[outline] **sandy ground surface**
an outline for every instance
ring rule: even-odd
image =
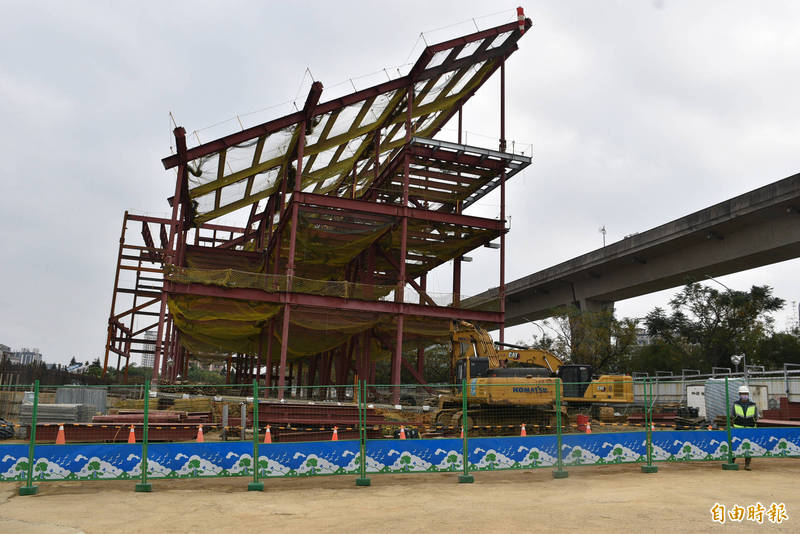
[[[0,532],[24,534],[66,533],[255,532],[534,532],[541,531],[576,532],[721,532],[724,528],[739,532],[800,531],[800,459],[755,460],[753,471],[723,471],[717,462],[682,465],[659,465],[659,474],[641,474],[638,465],[627,465],[573,468],[568,479],[554,480],[550,470],[476,473],[474,484],[458,484],[456,474],[373,475],[371,487],[355,487],[353,477],[322,477],[310,479],[268,480],[264,493],[246,491],[247,479],[153,481],[153,494],[134,493],[132,482],[41,482],[38,496],[17,497],[18,484],[0,484]],[[790,519],[779,525],[748,522],[719,524],[712,523],[710,509],[717,502],[727,506],[784,503]]]

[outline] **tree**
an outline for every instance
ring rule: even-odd
[[[224,377],[221,373],[204,369],[193,364],[189,369],[186,379],[191,382],[210,384],[219,384],[224,382]]]
[[[251,462],[249,458],[241,458],[238,463],[241,468],[242,466],[242,472],[246,474],[250,473],[250,466]]]
[[[76,364],[76,358],[73,356],[70,361],[69,364],[71,366]]]
[[[731,354],[746,353],[749,362],[753,362],[759,344],[772,333],[774,321],[768,314],[782,308],[785,301],[772,295],[772,289],[768,286],[752,286],[749,291],[728,290],[724,292],[695,283],[689,283],[670,301],[671,315],[661,308],[656,308],[645,317],[645,323],[648,333],[659,338],[674,349],[689,357],[693,367],[708,371],[713,367],[729,367]]]
[[[543,322],[554,334],[553,340],[543,338],[537,345],[553,352],[563,360],[592,366],[595,370],[607,372],[625,371],[629,353],[636,341],[636,320],[625,318],[620,320],[615,318],[613,309],[606,309],[598,311],[582,311],[577,306],[571,305],[556,309],[553,318]]]
[[[35,471],[39,472],[38,478],[43,480],[45,476],[48,468],[48,466],[47,462],[41,461],[35,465]]]
[[[306,466],[309,468],[309,472],[312,476],[313,475],[317,473],[318,469],[317,465],[318,465],[317,459],[312,457],[313,458],[308,458],[306,462]]]
[[[657,371],[668,371],[674,374],[681,374],[682,369],[693,368],[697,367],[697,360],[698,356],[694,354],[694,348],[687,345],[681,346],[675,346],[659,338],[655,338],[651,343],[635,348],[632,352],[628,366],[628,370],[645,371],[653,375]]]
[[[98,477],[99,471],[101,467],[100,463],[97,461],[93,461],[88,464],[87,468],[90,473],[90,475],[89,473],[90,479],[95,479]]]
[[[424,350],[424,363],[423,376],[427,383],[448,383],[450,379],[450,363],[451,357],[449,344],[437,344],[428,345]],[[394,349],[389,345],[381,344],[380,348],[389,356],[376,362],[376,384],[391,384],[391,355]],[[405,384],[415,384],[419,382],[405,367],[401,367],[401,382]],[[417,350],[405,350],[402,357],[415,368],[416,366]]]
[[[190,460],[189,464],[188,462],[188,467],[191,469],[192,477],[197,477],[197,473],[199,468],[200,468],[200,462],[197,458]]]
[[[786,363],[800,363],[800,338],[794,335],[787,333],[775,333],[771,336],[761,340],[757,347],[753,362],[768,367],[780,368]]]
[[[85,373],[86,375],[93,376],[98,378],[102,376],[102,366],[98,357],[86,368]]]

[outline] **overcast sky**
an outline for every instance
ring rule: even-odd
[[[362,76],[416,60],[425,42],[431,43],[512,20],[514,4],[469,1],[407,2],[1,2],[0,37],[0,215],[0,344],[41,348],[46,361],[87,360],[102,356],[123,210],[164,216],[175,175],[164,171],[159,160],[170,153],[170,110],[181,125],[205,142],[238,129],[237,113],[247,126],[290,111],[288,101],[304,98],[309,79],[306,68],[325,85],[322,101],[349,89],[350,77],[359,90],[380,79]],[[601,247],[603,225],[611,242],[799,172],[800,2],[708,2],[663,0],[634,2],[527,2],[522,5],[534,24],[507,65],[507,139],[534,146],[534,164],[509,183],[508,281]],[[495,76],[464,109],[467,142],[496,149],[499,127],[497,104],[499,78]],[[719,279],[736,290],[767,283],[786,301],[800,299],[797,282],[798,259]],[[474,294],[497,282],[497,251],[482,248],[464,268],[464,292]],[[616,303],[618,316],[639,316],[668,301],[674,290]],[[431,291],[448,292],[451,286],[448,267],[428,279]],[[472,209],[474,214],[496,216],[498,199],[490,195]],[[529,340],[536,328],[524,325],[511,330],[506,338]],[[777,326],[782,329],[790,313],[777,315]]]

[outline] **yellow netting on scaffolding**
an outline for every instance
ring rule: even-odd
[[[257,354],[260,346],[264,352],[268,320],[275,318],[273,353],[281,343],[281,305],[221,298],[181,295],[173,295],[168,298],[169,309],[175,324],[181,333],[181,342],[192,354],[201,354],[207,359],[222,358],[231,353]],[[313,308],[297,306],[291,309],[289,324],[288,354],[293,358],[323,353],[344,345],[353,337],[369,331],[372,336],[385,340],[385,344],[393,344],[396,338],[397,318],[393,315],[359,311]],[[449,329],[448,320],[407,316],[404,321],[404,349],[422,347],[447,341]],[[378,343],[373,358],[383,358],[385,352]]]
[[[242,300],[186,295],[171,295],[168,299],[168,306],[174,323],[181,333],[181,342],[190,352],[201,353],[255,353],[258,349],[258,339],[267,321],[280,312],[282,305]]]
[[[399,219],[372,215],[365,213],[347,213],[339,211],[306,211],[304,207],[299,213],[295,258],[295,274],[300,277],[317,280],[341,280],[344,276],[344,267],[375,242],[384,253],[375,257],[377,270],[384,272],[396,271],[397,259],[392,263],[384,257],[399,258],[401,234]],[[491,241],[500,235],[500,231],[496,230],[410,219],[407,231],[407,250],[409,257],[407,272],[412,275],[417,275]],[[285,269],[289,252],[289,239],[282,239],[279,267]],[[267,263],[273,266],[275,251]],[[289,235],[290,228],[283,228],[284,235]]]
[[[202,269],[180,268],[169,266],[165,268],[165,276],[169,281],[182,284],[198,284],[232,288],[244,288],[257,289],[273,293],[286,292],[289,284],[289,278],[285,275],[274,275],[237,271],[230,269]],[[353,283],[344,281],[332,280],[315,280],[297,277],[292,277],[291,292],[369,301],[385,300],[386,296],[396,289],[396,285],[380,285]]]
[[[316,210],[309,208],[301,208],[298,218],[298,230],[296,239],[295,268],[296,274],[301,277],[326,280],[342,279],[344,267],[373,243],[389,231],[396,222],[393,218],[362,213],[355,213],[338,210]],[[282,230],[285,238],[281,240],[280,257],[280,267],[285,268],[289,252],[289,237],[291,230],[291,222]],[[273,265],[275,251],[270,256],[269,265]]]
[[[302,307],[292,307],[290,315],[290,326],[287,350],[291,356],[296,357],[318,354],[342,346],[352,337],[372,328],[382,320],[379,315],[374,313],[348,310],[337,310]],[[280,333],[276,328],[275,338],[279,347],[281,342]]]

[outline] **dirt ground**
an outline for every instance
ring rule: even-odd
[[[753,460],[753,471],[722,471],[719,462],[661,465],[657,474],[641,474],[638,464],[574,468],[567,479],[553,480],[550,470],[475,473],[475,484],[458,484],[456,474],[373,475],[371,487],[355,487],[353,477],[323,477],[310,479],[266,480],[264,493],[246,491],[247,479],[154,481],[152,494],[134,493],[133,482],[41,482],[38,496],[18,497],[18,484],[0,484],[0,533],[34,534],[67,533],[256,532],[283,531],[306,532],[594,532],[719,532],[722,528],[743,532],[768,530],[800,532],[800,459]],[[752,522],[713,524],[710,509],[717,502],[727,506],[784,503],[789,518],[780,525]]]

